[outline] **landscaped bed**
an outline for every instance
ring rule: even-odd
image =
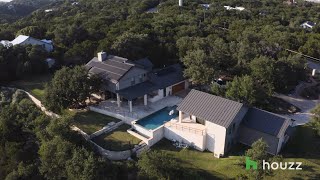
[[[127,133],[127,130],[131,128],[129,125],[125,124],[124,124],[120,126],[115,130],[109,133],[101,135],[92,139],[97,144],[105,149],[113,151],[121,151],[133,149],[134,145],[138,145],[141,140]]]
[[[74,125],[81,129],[83,131],[87,133],[87,134],[91,134],[101,129],[109,123],[112,122],[118,123],[120,120],[109,116],[100,114],[92,111],[87,111],[89,112],[82,112],[76,113],[74,118],[75,120]]]
[[[202,152],[190,149],[183,149],[174,147],[172,142],[166,140],[162,140],[154,146],[150,148],[153,150],[164,151],[179,161],[183,168],[188,169],[193,169],[199,173],[204,179],[236,179],[238,174],[244,174],[248,173],[244,166],[240,166],[239,163],[244,162],[244,158],[240,155],[243,155],[245,150],[244,146],[239,145],[233,148],[227,157],[218,159],[213,156],[213,153],[209,152]],[[285,147],[281,154],[283,157],[283,162],[302,162],[302,171],[284,170],[279,170],[273,171],[272,175],[265,178],[266,179],[293,179],[297,177],[302,177],[306,179],[317,179],[320,175],[320,138],[315,136],[315,133],[307,125],[302,127],[299,127],[294,136]]]

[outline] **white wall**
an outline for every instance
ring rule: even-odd
[[[153,137],[153,135],[152,131],[150,131],[147,129],[146,129],[143,127],[137,124],[132,124],[132,128],[139,132],[141,134],[150,138],[151,137]]]
[[[151,146],[155,144],[159,141],[164,137],[164,126],[161,126],[156,129],[152,131],[152,134],[153,138],[152,138],[148,141],[147,145]]]
[[[207,129],[206,148],[208,150],[215,153],[216,154],[220,154],[224,155],[225,146],[226,132],[226,128],[223,127],[215,124],[209,121],[207,121],[206,120],[205,125]]]
[[[172,86],[170,86],[166,88],[166,96],[172,95]]]
[[[177,140],[177,141],[189,144],[193,144],[197,150],[204,151],[205,149],[206,141],[206,137],[205,135],[203,136],[199,134],[189,133],[191,132],[183,131],[179,130],[172,127],[164,127],[164,137],[168,139],[169,140]]]
[[[152,103],[157,101],[163,98],[164,96],[164,90],[163,89],[159,89],[158,91],[158,95],[155,96],[151,98],[152,97],[148,96],[148,101]]]

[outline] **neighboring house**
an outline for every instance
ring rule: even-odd
[[[320,3],[320,0],[306,0],[304,1],[316,3]]]
[[[200,7],[201,5],[204,9],[208,10],[210,8],[211,4],[200,4]]]
[[[299,25],[305,29],[312,29],[316,24],[316,23],[309,21],[305,21],[307,22],[301,23],[303,24]]]
[[[12,46],[11,42],[7,40],[1,40],[0,43],[1,44],[6,47],[8,47]]]
[[[261,138],[268,144],[268,148],[267,152],[271,154],[278,154],[288,139],[291,127],[293,121],[288,118],[272,113],[255,108],[248,107],[241,103],[195,90],[191,90],[190,92],[177,108],[179,112],[178,120],[166,123],[164,128],[164,137],[170,140],[175,140],[189,144],[191,144],[197,149],[201,151],[207,150],[214,153],[215,157],[220,157],[225,155],[235,143],[239,142],[251,146],[253,142],[254,142]]]
[[[15,40],[9,41],[5,40],[1,41],[1,45],[2,44],[7,47],[11,46],[20,45],[38,45],[42,46],[45,50],[49,52],[53,51],[53,44],[51,40],[39,40],[35,38],[29,37],[31,36],[20,35],[19,36],[14,39]]]
[[[242,11],[246,9],[243,7],[233,7],[229,6],[225,6],[223,7],[227,10],[235,10]]]
[[[150,102],[154,102],[163,98],[164,97],[174,94],[187,88],[188,86],[188,81],[183,76],[183,70],[181,66],[177,64],[169,66],[163,69],[153,70],[153,64],[146,58],[135,61],[131,61],[125,58],[107,54],[106,52],[100,52],[97,57],[95,57],[85,65],[91,74],[98,74],[105,80],[102,88],[103,88],[105,99],[110,98],[116,98],[119,108],[124,100],[128,102],[130,112],[132,112],[133,104],[140,99],[146,105]]]

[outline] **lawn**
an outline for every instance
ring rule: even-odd
[[[15,81],[9,84],[11,86],[22,89],[30,93],[40,100],[42,100],[44,96],[44,94],[45,84],[49,82],[52,78],[53,77],[49,74],[45,74],[47,75],[41,75],[29,77],[27,77],[21,80]]]
[[[234,178],[238,175],[246,172],[245,168],[238,165],[239,162],[242,162],[242,157],[238,155],[243,153],[245,148],[239,145],[234,148],[228,157],[219,159],[215,158],[211,152],[200,152],[195,150],[185,149],[176,149],[169,140],[162,140],[150,149],[165,151],[182,162],[181,165],[187,169],[194,169],[206,179],[227,179]],[[295,136],[291,138],[281,154],[284,162],[302,162],[303,171],[281,170],[273,171],[272,175],[265,178],[266,179],[319,179],[320,175],[320,138],[315,136],[314,132],[308,127],[304,126],[297,129]]]
[[[92,111],[87,111],[89,112],[84,112],[76,113],[74,116],[75,121],[74,125],[76,126],[88,134],[91,134],[101,129],[109,123],[112,122],[119,122],[120,120],[109,116],[97,113]]]
[[[141,140],[129,134],[126,130],[130,128],[130,126],[126,124],[123,124],[115,130],[109,133],[101,135],[97,137],[92,139],[95,142],[102,147],[108,150],[116,151],[120,151],[132,149],[134,146],[135,145],[139,144],[139,143]]]

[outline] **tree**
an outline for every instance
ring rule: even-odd
[[[257,94],[255,84],[252,77],[245,75],[246,76],[239,77],[235,77],[232,82],[227,84],[227,86],[226,97],[249,105],[253,105],[257,100]]]
[[[125,57],[129,59],[133,59],[133,60],[141,58],[148,56],[145,49],[147,49],[151,42],[150,41],[147,34],[137,34],[129,32],[125,32],[125,33],[118,37],[111,47],[116,53],[117,54],[123,57]]]
[[[194,82],[196,83],[205,84],[209,82],[213,79],[214,75],[213,63],[209,56],[205,52],[205,51],[198,49],[199,50],[189,51],[187,54],[182,60],[182,61],[186,67],[185,71],[184,72],[185,76],[189,78]]]
[[[153,151],[146,153],[142,154],[138,162],[138,166],[142,174],[143,175],[149,178],[162,179],[178,179],[182,178],[183,173],[179,168],[180,166],[178,162],[174,159],[164,152],[160,151]]]
[[[211,88],[211,92],[215,95],[225,97],[226,91],[225,87],[223,87],[215,83],[213,84],[212,84]]]
[[[43,28],[38,26],[28,26],[22,29],[17,32],[16,36],[21,35],[31,36],[31,37],[40,39],[44,37],[46,31],[47,30]]]
[[[312,112],[314,115],[313,117],[312,115],[311,122],[311,126],[312,124],[313,129],[315,129],[319,137],[320,135],[320,105],[317,106],[317,107],[312,110]]]
[[[83,148],[79,149],[75,149],[73,153],[72,159],[69,160],[66,165],[67,173],[69,179],[75,179],[73,180],[81,179],[85,180],[86,179],[97,179],[93,177],[96,175],[94,174],[95,170],[95,160],[93,156],[93,154],[91,154]]]
[[[258,140],[252,144],[252,147],[246,151],[245,156],[251,158],[249,159],[257,161],[258,167],[257,171],[251,169],[250,172],[250,176],[254,178],[255,179],[262,179],[267,173],[267,171],[263,170],[263,169],[261,165],[263,160],[268,160],[268,156],[267,151],[268,146],[265,141],[262,140],[264,139],[260,139]]]
[[[96,80],[101,78],[98,76],[89,76],[88,72],[86,68],[81,66],[77,66],[73,68],[69,68],[65,67],[60,70],[56,72],[51,82],[46,86],[45,93],[45,104],[49,109],[54,111],[59,112],[63,109],[68,108],[76,108],[80,105],[85,105],[85,102],[90,96],[93,92],[91,91],[99,89],[101,80]]]
[[[273,93],[274,87],[274,83],[276,76],[275,62],[274,60],[264,56],[262,56],[258,58],[255,58],[250,64],[252,78],[253,76],[259,84],[265,88],[268,93],[268,94],[270,97]]]
[[[306,60],[299,55],[295,55],[293,56],[283,57],[277,60],[275,64],[275,69],[276,69],[274,77],[275,76],[276,77],[274,83],[275,90],[279,92],[286,92],[293,89],[299,82],[305,80],[306,78]]]
[[[69,142],[65,140],[60,137],[55,137],[54,139],[46,142],[42,142],[42,143],[39,150],[39,154],[41,161],[40,171],[42,175],[48,179],[60,179],[65,178],[67,177],[67,173],[65,168],[67,160],[69,160],[72,156],[72,150],[76,147]]]

